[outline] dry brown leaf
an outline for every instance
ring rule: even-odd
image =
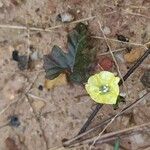
[[[139,59],[142,54],[142,50],[138,48],[134,48],[136,49],[132,49],[131,52],[124,55],[124,59],[127,60],[125,61],[131,63],[137,61],[135,60]]]
[[[64,85],[68,84],[67,83],[67,81],[66,74],[60,74],[58,77],[52,80],[50,80],[46,79],[45,82],[45,88],[49,90],[57,86]]]

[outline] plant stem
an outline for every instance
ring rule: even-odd
[[[88,119],[80,130],[78,134],[78,135],[84,133],[85,132],[87,128],[90,124],[92,120],[96,115],[100,109],[103,105],[101,104],[97,105],[96,106],[96,107],[92,113],[89,117]]]
[[[119,150],[119,147],[120,141],[118,136],[115,142],[114,150]]]
[[[134,72],[136,68],[138,68],[141,63],[146,59],[144,58],[148,58],[147,57],[150,53],[150,47],[136,62],[128,71],[123,78],[124,81],[126,81],[130,75]],[[89,117],[88,119],[82,127],[78,134],[78,135],[84,133],[89,125],[91,124],[91,122],[102,107],[104,105],[100,104],[97,104],[95,109],[94,109],[92,113]],[[121,86],[123,82],[122,79],[121,81],[120,79],[119,86]]]

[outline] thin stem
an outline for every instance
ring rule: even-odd
[[[100,137],[97,142],[101,142],[102,140],[106,140],[108,138],[112,137],[116,137],[126,133],[131,133],[139,131],[143,131],[144,128],[149,128],[150,124],[150,122],[146,122],[148,123],[142,123],[144,124],[134,126],[132,127],[117,131],[105,134]],[[95,137],[89,139],[87,139],[83,141],[79,142],[81,143],[77,143],[73,146],[77,146],[82,144],[86,144],[90,143],[91,144],[95,139]]]
[[[97,105],[96,106],[96,107],[92,113],[89,117],[87,121],[85,123],[80,130],[78,134],[79,135],[85,132],[87,128],[90,124],[91,122],[98,112],[103,105],[101,104]]]
[[[150,49],[148,49],[137,61],[128,71],[123,78],[124,82],[135,70],[145,59],[146,57],[147,59],[147,57],[150,53]],[[119,84],[120,86],[122,83],[122,81],[120,81]]]

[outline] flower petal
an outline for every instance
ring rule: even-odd
[[[111,82],[115,76],[114,75],[113,73],[107,71],[103,71],[99,73],[100,78],[103,82],[104,84],[108,83],[107,84]]]
[[[101,84],[102,80],[100,78],[99,74],[96,74],[92,76],[88,79],[88,84],[91,85],[99,87],[102,83]]]
[[[115,77],[111,80],[110,84],[113,84],[118,85],[118,84],[120,80],[120,78],[119,77]]]
[[[109,104],[116,104],[117,99],[118,95],[110,93],[109,94],[103,95],[99,94],[96,98],[95,100],[93,99],[95,101],[98,103]]]

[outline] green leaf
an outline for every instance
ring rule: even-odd
[[[44,56],[44,68],[46,72],[46,78],[50,79],[54,79],[55,78],[61,73],[66,71],[70,73],[69,78],[70,80],[74,82],[81,83],[86,82],[89,76],[89,66],[90,62],[91,62],[89,53],[87,53],[87,48],[86,50],[88,43],[87,44],[88,38],[88,33],[87,26],[82,23],[79,23],[72,32],[69,33],[68,38],[68,52],[66,53],[63,52],[59,47],[55,45],[52,49],[51,53],[47,55]]]
[[[118,137],[115,142],[114,150],[119,150],[119,145],[120,141]]]

